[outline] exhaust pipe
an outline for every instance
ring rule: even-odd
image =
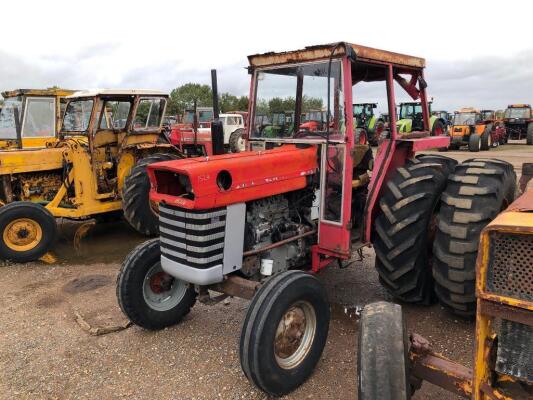
[[[220,154],[224,154],[224,138],[223,125],[219,118],[218,86],[217,83],[217,74],[216,69],[211,69],[211,80],[213,100],[213,106],[214,120],[211,125],[211,129],[212,149],[214,155]]]

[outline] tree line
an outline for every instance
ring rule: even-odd
[[[192,83],[188,83],[171,90],[169,102],[167,109],[167,114],[172,115],[182,115],[185,110],[193,107],[195,100],[197,107],[213,107],[212,91],[210,85]],[[258,114],[270,114],[276,112],[295,111],[295,97],[290,97],[282,98],[276,97],[269,100],[263,99],[259,100],[256,107]],[[226,92],[219,95],[219,106],[222,113],[230,111],[248,111],[248,96],[236,96]],[[302,99],[302,112],[307,112],[313,110],[321,110],[323,107],[323,101],[319,98],[315,98],[304,95]]]

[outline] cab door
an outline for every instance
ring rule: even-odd
[[[342,68],[339,79],[335,79],[333,94],[333,121],[326,121],[330,126],[332,133],[330,142],[321,145],[321,193],[319,227],[319,241],[318,246],[321,251],[332,252],[346,258],[350,256],[351,232],[350,222],[351,218],[352,172],[352,160],[351,156],[354,135],[352,101],[351,70],[350,62],[344,57],[341,64]]]

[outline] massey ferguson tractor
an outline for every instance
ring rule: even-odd
[[[294,126],[299,128],[304,96],[320,97],[331,122],[316,131],[302,130],[266,134],[257,124],[249,124],[246,134],[248,152],[177,160],[150,165],[151,201],[159,204],[159,239],[149,240],[132,251],[125,260],[117,280],[117,298],[123,312],[135,324],[154,331],[179,323],[198,300],[210,304],[232,295],[251,300],[241,331],[239,352],[242,369],[249,380],[268,394],[279,396],[294,390],[310,376],[326,344],[331,310],[324,287],[316,275],[326,267],[350,266],[364,246],[374,245],[376,252],[376,267],[382,283],[397,298],[407,302],[430,303],[436,296],[453,311],[468,316],[475,311],[474,266],[478,235],[484,220],[499,212],[512,192],[513,174],[509,163],[472,160],[461,165],[443,155],[417,156],[418,151],[449,146],[449,136],[432,136],[424,75],[425,59],[342,42],[287,52],[248,56],[251,77],[250,120],[255,121],[256,112],[271,118],[268,102],[273,98],[294,98]],[[371,147],[363,140],[355,140],[356,130],[353,121],[352,95],[360,82],[381,82],[386,88],[391,131],[380,144],[374,161]],[[420,131],[412,132],[412,138],[400,138],[396,130],[395,83],[420,104],[421,119]]]

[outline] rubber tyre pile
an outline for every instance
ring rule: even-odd
[[[512,165],[504,161],[491,159],[470,159],[460,164],[450,158],[439,155],[421,155],[398,169],[385,188],[379,204],[380,212],[375,221],[373,239],[376,255],[376,266],[380,281],[393,296],[404,302],[430,304],[436,299],[455,314],[468,318],[475,314],[475,266],[480,233],[483,228],[514,200],[516,189],[516,175]]]

